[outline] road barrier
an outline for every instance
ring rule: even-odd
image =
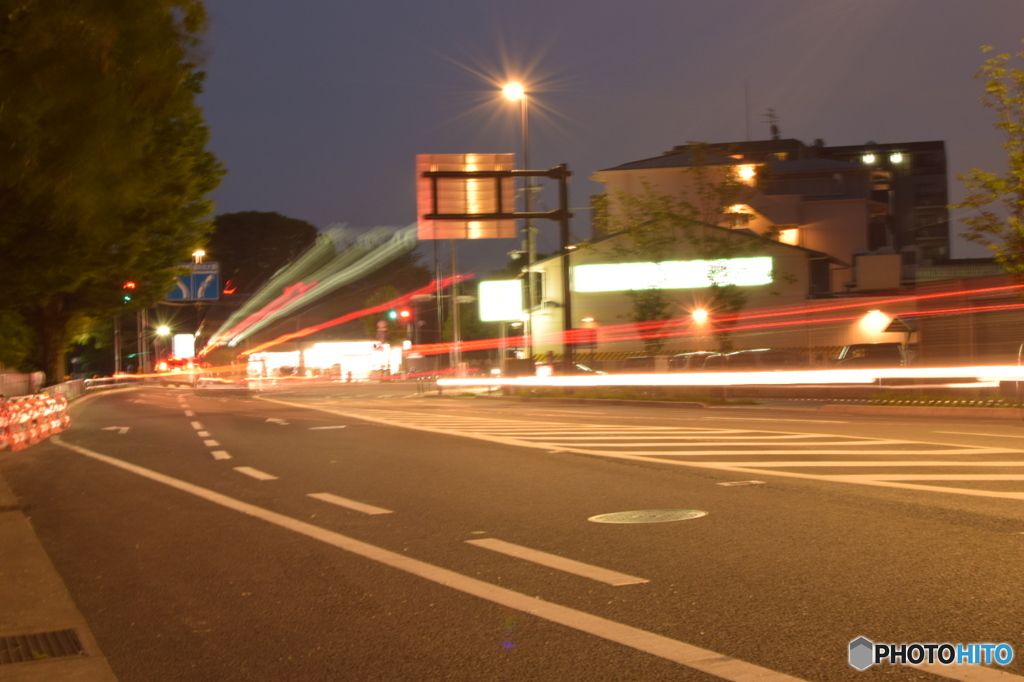
[[[67,413],[68,402],[66,397],[61,394],[50,395],[45,393],[16,398],[8,400],[0,397],[0,451],[7,449],[18,451],[60,432],[70,425],[70,418]]]

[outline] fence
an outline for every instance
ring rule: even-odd
[[[0,396],[20,396],[38,393],[41,389],[45,380],[45,374],[42,372],[26,373],[6,373],[0,372]]]

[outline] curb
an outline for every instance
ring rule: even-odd
[[[29,519],[5,480],[0,473],[0,572],[0,604],[4,604],[0,627],[0,649],[26,658],[17,662],[0,662],[0,678],[12,682],[49,682],[53,680],[72,682],[118,682],[116,677],[62,579],[39,540]],[[46,653],[46,646],[35,649],[34,642],[46,643],[45,633],[60,634],[70,630],[81,645],[79,654]]]

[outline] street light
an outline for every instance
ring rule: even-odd
[[[527,258],[527,270],[525,287],[527,320],[527,332],[529,340],[526,347],[528,357],[532,357],[532,310],[536,294],[535,289],[535,275],[530,269],[536,260],[536,237],[532,219],[527,218],[525,224],[525,247]],[[522,143],[522,170],[530,170],[529,153],[529,134],[528,93],[524,85],[517,81],[511,81],[502,87],[502,95],[510,101],[518,101],[520,105],[521,133]],[[524,211],[528,213],[532,211],[532,181],[531,177],[526,177],[524,189]]]

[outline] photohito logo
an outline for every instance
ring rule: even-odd
[[[862,671],[874,665],[887,662],[891,665],[901,664],[917,665],[923,663],[949,665],[987,665],[992,664],[1007,665],[1013,660],[1014,654],[1012,647],[1005,643],[982,643],[962,644],[940,643],[876,644],[862,636],[849,642],[849,665]]]

